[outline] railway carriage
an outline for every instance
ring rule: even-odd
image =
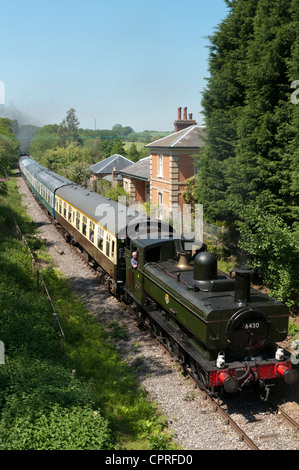
[[[21,173],[22,173],[28,185],[34,194],[47,210],[54,219],[55,217],[55,194],[57,189],[65,185],[74,184],[69,180],[59,175],[52,171],[47,169],[37,162],[26,156],[21,158],[19,164]]]
[[[25,156],[20,158],[19,163],[20,170],[27,184],[33,193],[36,195],[36,191],[35,187],[37,182],[36,175],[43,170],[43,166],[41,165],[37,162],[27,156]]]
[[[55,211],[55,217],[57,221],[66,231],[84,250],[87,261],[94,259],[117,284],[125,281],[125,273],[124,250],[126,238],[125,231],[125,225],[119,227],[117,223],[118,217],[120,210],[126,211],[126,208],[96,193],[90,191],[78,185],[73,184],[59,188],[56,192]]]

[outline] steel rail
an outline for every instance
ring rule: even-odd
[[[240,441],[244,441],[248,447],[252,450],[260,450],[258,446],[252,440],[238,425],[221,407],[214,399],[214,398],[210,396],[205,392],[205,399],[206,399],[210,402],[213,407],[214,411],[218,412],[224,419],[226,424],[231,426],[231,427],[238,435],[240,439]]]
[[[284,411],[282,407],[276,404],[271,400],[268,403],[268,404],[277,414],[280,413],[284,420],[297,432],[299,431],[299,423],[297,422],[290,416]]]

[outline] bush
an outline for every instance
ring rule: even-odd
[[[110,449],[114,440],[108,424],[99,408],[99,400],[96,398],[93,381],[89,378],[74,379],[71,371],[74,367],[74,363],[62,353],[58,334],[48,300],[38,292],[32,274],[31,258],[26,248],[19,239],[6,236],[12,228],[10,212],[0,206],[6,234],[0,235],[0,338],[5,346],[5,364],[0,365],[0,450],[53,449]],[[55,281],[56,276],[49,268],[46,272],[46,277]],[[36,249],[40,244],[34,243]]]
[[[250,205],[244,209],[242,216],[242,222],[238,223],[240,235],[239,247],[246,251],[252,265],[260,277],[271,290],[271,295],[284,302],[292,309],[298,304],[298,275],[299,253],[294,234],[282,219],[277,215],[265,212],[261,207]]]
[[[156,406],[148,400],[146,394],[139,386],[133,369],[122,361],[96,316],[90,314],[78,296],[73,293],[66,279],[56,270],[49,266],[42,273],[61,323],[65,336],[63,353],[61,348],[59,330],[56,326],[48,301],[37,290],[32,274],[31,258],[21,241],[14,237],[10,211],[3,210],[0,203],[0,214],[6,231],[0,235],[0,339],[5,343],[5,364],[0,366],[0,450],[25,449],[146,449],[150,446],[169,446],[164,437]],[[14,210],[20,225],[33,234],[34,225],[24,216],[20,202],[14,193],[9,199],[10,203],[14,200]],[[37,240],[30,240],[33,249],[44,248]],[[149,424],[144,432],[144,422]],[[12,191],[16,185],[8,185]],[[76,374],[71,373],[75,368]]]
[[[28,414],[24,414],[15,418],[12,422],[7,422],[3,418],[0,427],[0,449],[11,450],[78,450],[82,449],[87,450],[104,450],[111,449],[112,436],[107,421],[101,415],[99,411],[94,411],[90,406],[75,406],[68,408],[54,403],[51,407],[38,413],[34,418]]]

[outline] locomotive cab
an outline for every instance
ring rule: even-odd
[[[170,239],[164,240],[160,238],[145,238],[141,237],[137,239],[131,239],[129,247],[125,248],[126,272],[126,288],[140,303],[144,302],[145,295],[144,286],[144,275],[143,271],[144,267],[147,263],[160,263],[169,260],[175,260],[176,254],[181,248],[180,240],[174,239]],[[138,264],[137,268],[133,268],[131,262],[134,252],[137,252],[137,260]]]

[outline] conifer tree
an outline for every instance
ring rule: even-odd
[[[228,220],[230,216],[229,205],[227,199],[227,193],[230,183],[230,169],[234,167],[235,155],[235,148],[237,137],[236,129],[238,121],[238,111],[245,103],[245,90],[243,84],[243,75],[246,68],[246,53],[249,42],[253,34],[253,20],[258,0],[250,0],[246,1],[225,1],[230,8],[228,16],[218,27],[211,39],[209,68],[210,76],[207,81],[208,85],[203,94],[203,106],[207,129],[207,140],[205,152],[200,158],[198,183],[196,193],[200,202],[204,204],[205,217],[208,221],[223,220]]]
[[[207,143],[204,155],[200,158],[197,192],[199,202],[203,203],[206,216],[211,222],[220,219],[228,222],[236,220],[244,205],[253,202],[271,213],[280,215],[290,225],[296,218],[298,185],[295,173],[298,162],[298,135],[299,107],[294,106],[291,101],[291,82],[299,78],[299,68],[298,24],[299,0],[235,0],[226,2],[229,7],[228,16],[221,23],[211,38],[210,59],[210,77],[203,98],[203,105],[207,128]]]

